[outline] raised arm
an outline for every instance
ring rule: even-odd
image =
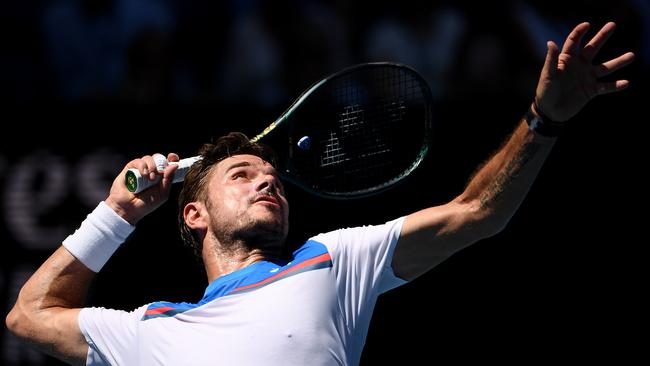
[[[92,257],[93,251],[86,252],[87,259],[78,260],[66,247],[61,246],[42,264],[21,289],[15,305],[6,318],[6,325],[13,333],[51,355],[72,364],[85,364],[88,350],[88,346],[80,330],[78,323],[78,316],[86,297],[89,285],[97,269],[97,264]],[[124,175],[127,168],[138,168],[143,175],[155,171],[155,163],[150,155],[143,158],[131,161],[114,181],[109,196],[81,226],[90,225],[93,219],[99,227],[97,233],[113,228],[102,219],[116,220],[117,224],[129,227],[159,206],[167,199],[176,167],[172,164],[164,170],[161,184],[135,196],[125,188]],[[168,160],[177,162],[178,156],[170,153]],[[121,237],[116,233],[105,232],[107,236],[115,235],[116,239]],[[99,237],[97,244],[105,244]],[[75,235],[79,238],[80,229]]]
[[[618,80],[614,82],[599,82],[598,78],[605,76],[633,62],[634,54],[630,52],[598,65],[592,65],[593,59],[615,29],[615,24],[609,22],[584,47],[579,44],[590,27],[588,23],[582,23],[575,27],[566,40],[560,53],[555,42],[547,42],[548,51],[529,113],[518,124],[514,132],[499,150],[473,176],[463,193],[447,204],[422,210],[406,217],[393,258],[392,267],[397,276],[410,280],[422,274],[461,249],[483,238],[494,235],[503,229],[522,202],[555,142],[554,132],[575,115],[592,99],[598,95],[624,90],[628,85],[628,80]],[[537,124],[540,118],[543,123]]]

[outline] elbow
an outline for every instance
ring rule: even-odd
[[[485,238],[491,237],[496,235],[500,233],[505,230],[509,221],[509,220],[499,219],[497,220],[486,220],[486,227],[484,230]]]
[[[26,311],[23,304],[18,300],[11,310],[7,315],[5,319],[5,323],[8,330],[15,335],[19,337],[24,339],[29,338],[29,335],[32,329],[33,321],[33,315]]]
[[[477,241],[492,237],[498,234],[504,230],[508,222],[494,221],[487,219],[474,219],[472,224],[468,225],[468,226],[473,234],[473,241]]]
[[[512,216],[513,215],[505,215],[492,209],[486,207],[480,204],[480,202],[472,202],[465,205],[467,207],[466,214],[467,221],[471,223],[469,226],[476,235],[478,240],[488,238],[496,235],[502,232],[507,226]]]
[[[20,336],[24,317],[21,314],[21,313],[17,303],[7,315],[5,319],[5,323],[8,330],[15,335]]]

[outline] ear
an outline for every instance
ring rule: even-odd
[[[196,230],[206,230],[208,227],[209,218],[208,220],[208,213],[203,203],[199,202],[191,202],[185,205],[183,213],[185,222],[187,226],[191,229]]]

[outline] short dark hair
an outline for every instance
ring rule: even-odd
[[[219,137],[214,143],[206,143],[200,148],[198,152],[202,159],[193,164],[186,176],[178,200],[179,207],[178,222],[181,235],[183,242],[191,248],[196,256],[202,260],[202,245],[194,231],[187,226],[184,220],[184,208],[188,203],[196,201],[202,201],[207,202],[207,184],[213,167],[222,160],[235,155],[248,154],[257,156],[275,166],[277,158],[274,151],[269,147],[263,144],[251,141],[245,134],[238,132],[232,132],[224,136]]]

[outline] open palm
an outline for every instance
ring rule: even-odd
[[[608,75],[629,64],[634,60],[633,52],[628,52],[611,60],[595,65],[591,63],[604,44],[614,31],[616,27],[615,23],[611,22],[603,26],[599,31],[584,47],[580,46],[581,40],[590,28],[590,24],[585,22],[576,26],[566,39],[560,53],[556,44],[550,40],[547,44],[548,50],[546,60],[537,86],[535,101],[540,113],[557,122],[566,121],[575,115],[592,99],[598,95],[624,90],[630,83],[626,80],[618,80],[611,82],[598,82],[599,78]]]

